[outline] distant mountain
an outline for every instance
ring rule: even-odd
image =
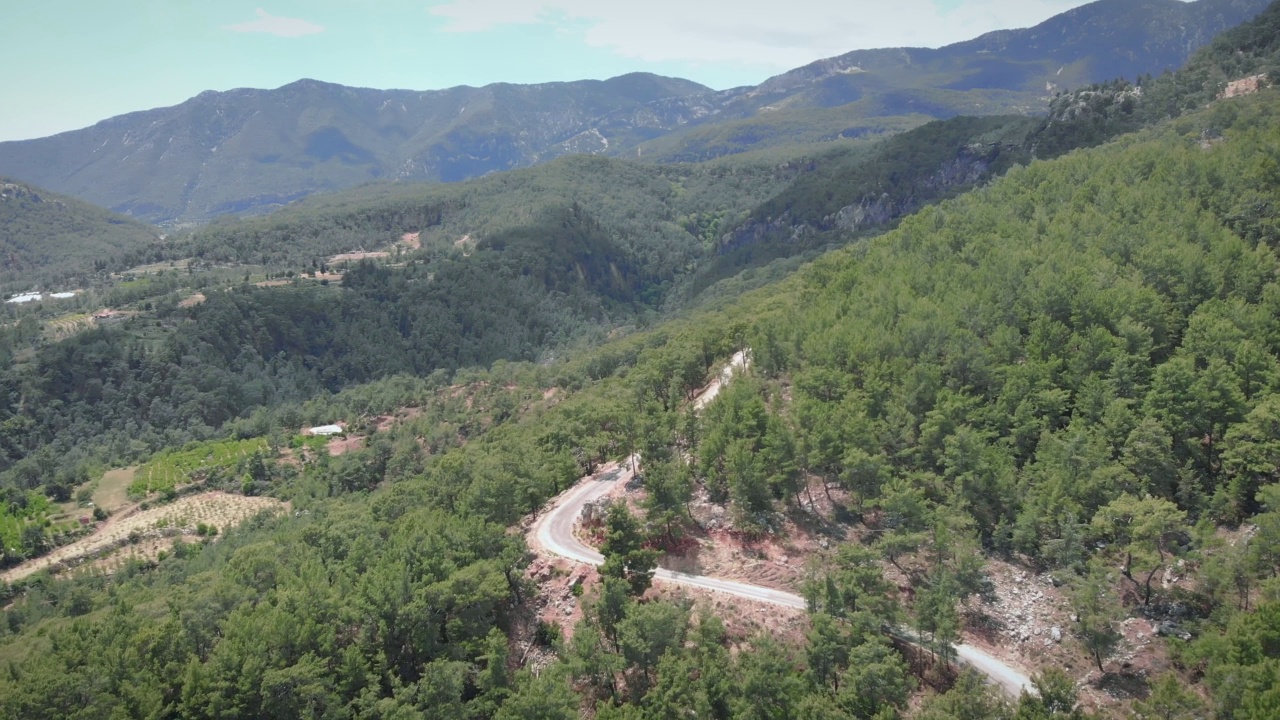
[[[96,267],[155,242],[158,236],[154,229],[137,221],[68,197],[58,195],[34,186],[0,177],[0,285],[28,288],[55,279],[69,278],[81,273],[91,272]]]
[[[36,140],[0,144],[0,170],[151,221],[200,220],[223,214],[269,209],[313,193],[345,188],[380,179],[457,180],[541,161],[557,155],[597,149],[589,140],[573,141],[592,120],[622,108],[639,108],[660,98],[706,92],[706,87],[682,80],[637,74],[607,80],[523,86],[504,84],[437,91],[373,90],[302,80],[274,90],[246,89],[204,93],[177,106],[118,116],[85,129]]]
[[[930,90],[957,92],[988,90],[1041,95],[1065,87],[1115,78],[1171,71],[1181,66],[1193,52],[1224,30],[1251,19],[1268,6],[1270,0],[1201,0],[1189,3],[1178,0],[1102,0],[1062,13],[1032,28],[995,31],[972,40],[935,49],[913,48],[861,50],[822,60],[767,80],[741,100],[740,114],[749,114],[752,108],[782,101],[828,107],[860,100],[872,93],[900,93],[884,103],[900,102],[904,111],[917,101],[913,91]]]
[[[759,86],[704,96],[659,101],[660,106],[678,105],[694,121],[638,146],[632,153],[653,161],[675,160],[695,161],[778,142],[796,134],[807,140],[819,129],[818,140],[855,137],[890,127],[886,119],[912,119],[915,126],[928,119],[946,119],[957,115],[1040,114],[1058,91],[1124,76],[1131,79],[1176,69],[1218,33],[1258,16],[1271,0],[1102,0],[1062,13],[1032,28],[998,31],[938,49],[912,48],[860,50],[815,62],[764,81]]]
[[[1041,113],[1057,90],[1125,75],[1131,77],[1177,67],[1218,32],[1253,17],[1267,5],[1266,0],[1103,0],[1059,15],[1031,29],[1001,31],[943,48],[862,50],[814,63],[770,79],[758,86],[718,91],[684,80],[637,73],[607,80],[521,86],[503,84],[425,92],[359,89],[305,80],[278,89],[207,92],[177,106],[119,116],[88,128],[37,140],[0,143],[0,171],[154,222],[198,222],[223,214],[260,213],[307,195],[386,179],[452,181],[539,163],[564,154],[605,154],[656,161],[700,160],[767,146],[894,132],[960,114]]]

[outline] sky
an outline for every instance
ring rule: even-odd
[[[1030,26],[1085,2],[1080,0],[605,0],[93,0],[12,1],[0,21],[0,141],[40,137],[86,126],[123,113],[177,104],[203,91],[244,87],[275,88],[303,77],[361,87],[427,89],[498,82],[526,83],[606,78],[638,70],[682,77],[719,89],[751,84],[815,60],[862,48],[909,46],[936,47],[998,29]]]

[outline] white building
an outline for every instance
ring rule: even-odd
[[[310,428],[307,432],[311,435],[318,436],[330,436],[343,434],[345,431],[343,427],[335,424],[325,425]]]

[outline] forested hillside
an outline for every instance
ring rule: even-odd
[[[509,231],[555,234],[555,216],[576,205],[592,216],[637,261],[655,270],[671,273],[713,242],[718,229],[743,217],[753,206],[780,190],[798,171],[788,160],[765,157],[718,164],[656,167],[610,159],[574,156],[537,167],[450,185],[415,184],[411,185],[382,184],[313,199],[265,218],[209,226],[137,260],[193,257],[203,263],[229,262],[283,267],[308,265],[314,260],[358,248],[376,249],[396,242],[405,232],[416,232],[425,246],[452,250],[465,236],[479,244],[496,234]]]
[[[1109,671],[1119,619],[1135,615],[1173,624],[1191,640],[1169,639],[1168,681],[1145,680],[1148,694],[1120,711],[1259,719],[1275,715],[1277,558],[1275,413],[1280,381],[1275,200],[1280,192],[1280,98],[1269,91],[1215,105],[1114,144],[1013,170],[990,186],[916,213],[891,232],[829,255],[780,285],[753,292],[722,314],[698,314],[547,367],[500,368],[464,379],[491,394],[457,413],[482,430],[455,448],[442,396],[383,383],[339,395],[378,413],[402,399],[426,410],[419,421],[376,434],[365,451],[297,466],[280,464],[254,482],[295,503],[296,515],[252,524],[209,547],[183,545],[149,572],[40,581],[16,597],[0,652],[16,663],[0,681],[4,713],[19,717],[191,716],[575,717],[584,704],[601,717],[664,718],[689,707],[711,717],[1082,717],[1074,680],[1049,671],[1015,708],[969,677],[941,684],[932,664],[909,662],[878,631],[882,622],[907,622],[940,654],[964,629],[963,602],[985,590],[984,554],[1051,573],[1072,590],[1079,622],[1066,631]],[[633,574],[607,577],[569,641],[547,626],[528,637],[549,659],[536,673],[517,670],[525,645],[509,641],[530,588],[522,578],[528,555],[505,528],[601,461],[639,449],[646,462],[643,519],[610,516],[609,543],[628,548],[628,532],[664,536],[689,521],[682,510],[695,490],[726,506],[738,528],[768,535],[816,484],[844,497],[860,538],[815,568],[807,636],[798,648],[763,636],[729,637],[715,618],[667,601],[631,599]],[[733,350],[750,346],[754,368],[696,417],[683,401]],[[273,302],[246,291],[208,302],[190,317],[201,333],[257,339],[253,331],[213,320]],[[351,272],[351,296],[413,298],[413,269]],[[257,349],[317,378],[356,356],[269,345]],[[295,427],[304,412],[287,402],[233,427],[248,434]],[[396,331],[389,328],[367,343],[394,360]],[[1170,590],[1157,578],[1175,563],[1190,580]],[[323,309],[321,285],[313,311],[317,330],[341,318]],[[919,684],[936,686],[917,710],[907,705]],[[1224,539],[1237,528],[1251,534],[1248,544]],[[547,401],[551,384],[567,397]],[[363,328],[373,315],[346,318]]]
[[[1077,147],[1092,145],[1204,106],[1223,95],[1229,82],[1257,76],[1263,87],[1274,82],[1280,66],[1280,7],[1273,3],[1254,20],[1224,32],[1194,54],[1185,66],[1174,72],[1158,76],[1144,75],[1089,86],[1059,95],[1051,103],[1048,116],[1037,130],[1034,151],[1038,157],[1052,157]],[[1210,135],[1217,129],[1206,128]]]
[[[8,567],[122,518],[84,504],[104,468],[126,464],[132,517],[196,491],[275,498],[277,507],[235,528],[208,528],[110,568],[91,556],[0,583],[0,717],[29,718],[649,718],[1036,720],[1124,717],[1270,719],[1280,715],[1280,89],[1219,99],[1220,78],[1271,70],[1276,10],[1222,38],[1184,70],[1129,91],[1135,134],[1086,114],[947,120],[884,144],[661,168],[582,157],[449,188],[373,188],[175,239],[134,260],[196,258],[85,296],[115,309],[101,327],[54,335],[52,310],[8,308],[0,333],[0,565]],[[604,556],[598,570],[537,560],[526,542],[530,516],[582,478],[626,457],[638,474],[576,530]],[[768,605],[751,619],[726,593],[685,593],[653,578],[656,563],[679,559],[710,575],[719,542],[744,566],[787,569],[767,587],[803,597],[803,611]],[[769,246],[814,251],[828,242],[843,244],[785,278],[706,309],[683,304],[715,270],[732,276],[734,254]],[[1032,675],[1034,692],[1013,698],[953,665],[960,642],[1008,653]],[[1021,613],[1062,602],[1053,632],[1005,642],[997,574],[1014,575]],[[330,253],[400,244],[389,256],[327,269]],[[341,423],[336,439],[301,434],[320,423]],[[720,372],[736,353],[744,367],[730,377]]]
[[[145,225],[77,200],[0,177],[0,288],[28,289],[41,288],[42,283],[86,276],[109,265],[115,266],[119,258],[129,253],[144,252],[144,248],[157,242],[157,232]]]
[[[725,246],[739,251],[717,261],[707,277],[721,277],[727,271],[796,252],[797,241],[820,246],[845,233],[883,227],[929,203],[973,188],[1013,167],[1037,158],[1050,159],[1080,148],[1093,147],[1125,133],[1131,133],[1203,107],[1221,96],[1232,79],[1253,78],[1248,87],[1267,86],[1280,68],[1276,37],[1280,37],[1280,7],[1273,4],[1254,20],[1227,31],[1193,55],[1185,67],[1156,77],[1146,73],[1133,81],[1119,79],[1058,94],[1051,103],[1048,117],[1037,119],[1018,117],[961,118],[928,124],[890,139],[869,151],[833,151],[816,157],[788,188],[756,208],[745,223],[732,229]],[[1208,127],[1205,140],[1211,141],[1218,128]]]

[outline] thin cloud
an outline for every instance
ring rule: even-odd
[[[574,31],[587,45],[609,49],[620,56],[655,62],[731,63],[783,69],[857,49],[910,46],[936,47],[998,29],[1031,26],[1088,0],[967,0],[959,4],[922,0],[896,0],[892,3],[853,0],[835,4],[829,0],[701,0],[647,0],[643,3],[600,0],[447,0],[429,8],[429,13],[443,19],[444,32],[479,33],[510,25],[541,25]]]
[[[256,11],[257,19],[246,23],[224,26],[224,29],[236,32],[253,33],[265,33],[281,37],[292,38],[321,33],[325,30],[323,26],[302,19],[273,16],[263,9],[259,7]]]

